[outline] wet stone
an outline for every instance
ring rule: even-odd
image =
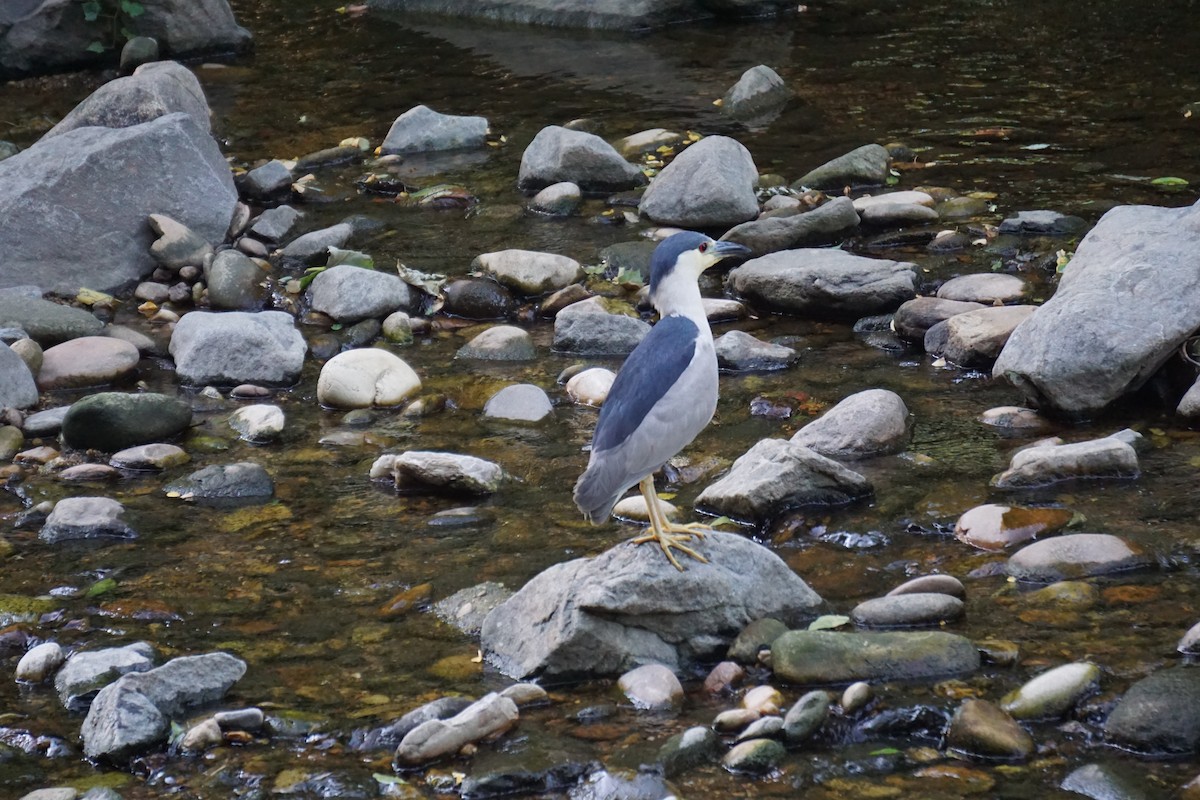
[[[212,501],[264,501],[274,495],[274,482],[263,467],[250,461],[223,465],[211,465],[167,485],[163,491],[170,495],[177,495],[185,499]]]
[[[617,375],[609,369],[595,367],[581,371],[570,378],[565,386],[568,396],[576,403],[597,407],[603,404]]]
[[[1195,655],[1200,654],[1200,621],[1190,628],[1181,638],[1177,645],[1177,651],[1186,655]]]
[[[817,690],[805,694],[791,707],[783,718],[782,731],[787,742],[793,745],[803,742],[815,735],[828,716],[831,700],[828,692]]]
[[[481,254],[474,259],[471,266],[488,274],[501,284],[524,296],[536,296],[559,290],[582,279],[584,274],[578,261],[563,255],[518,249],[500,251]]]
[[[1078,217],[1066,215],[1051,210],[1036,210],[1034,211],[1019,211],[1015,217],[1007,218],[1001,222],[999,229],[1001,233],[1011,233],[1045,235],[1071,235],[1087,229],[1086,221]]]
[[[357,730],[351,735],[350,746],[356,750],[394,750],[408,733],[427,721],[438,719],[450,719],[472,705],[473,701],[463,697],[445,697],[432,701],[412,710],[385,726],[368,730]]]
[[[1111,534],[1081,533],[1054,537],[1028,545],[1011,556],[1006,565],[1006,572],[1019,580],[1044,583],[1113,573],[1147,567],[1155,564],[1152,556],[1134,544]]]
[[[727,91],[723,99],[722,111],[742,119],[753,118],[782,107],[792,96],[792,92],[776,71],[765,65],[758,65],[745,71],[736,84]]]
[[[901,304],[893,316],[893,322],[897,335],[904,339],[914,341],[922,341],[927,331],[934,325],[958,314],[983,308],[981,304],[942,299],[938,297],[918,297]]]
[[[1079,700],[1097,688],[1101,675],[1100,668],[1091,663],[1079,662],[1055,667],[1040,674],[1005,696],[1000,703],[1002,709],[1016,719],[1043,719],[1060,717],[1069,711]]]
[[[108,464],[84,463],[63,470],[57,475],[60,480],[68,482],[103,482],[116,480],[121,477],[121,472]]]
[[[146,641],[120,647],[89,651],[77,651],[70,656],[55,677],[55,688],[63,707],[75,712],[85,710],[95,692],[128,672],[150,670],[153,666],[154,649]]]
[[[396,405],[420,389],[421,380],[406,362],[390,352],[376,348],[361,348],[339,353],[324,364],[318,377],[317,388],[318,401],[324,406],[346,409]]]
[[[806,425],[792,437],[791,441],[831,458],[844,459],[857,459],[902,451],[908,445],[911,423],[907,406],[896,393],[881,389],[871,389],[854,394],[844,399],[817,419]]]
[[[867,627],[915,627],[936,625],[961,618],[965,610],[963,602],[956,597],[935,593],[910,593],[871,599],[858,604],[849,614],[856,625]]]
[[[540,130],[522,154],[517,185],[524,190],[537,190],[558,182],[573,182],[585,191],[614,191],[632,188],[645,184],[647,179],[638,167],[625,160],[614,148],[597,135],[556,126],[549,126]]]
[[[640,319],[628,315],[610,312],[599,298],[593,298],[570,305],[555,316],[553,347],[554,351],[586,356],[627,356],[650,330],[650,326]]]
[[[401,491],[442,491],[473,494],[490,494],[497,490],[504,476],[503,470],[495,463],[473,456],[442,452],[424,451],[408,451],[401,454],[389,454],[379,457],[371,467],[370,476],[373,480],[388,477],[393,480],[396,488]]]
[[[717,714],[712,723],[712,727],[715,731],[726,733],[734,732],[742,730],[761,718],[761,714],[757,709],[738,708],[724,711]]]
[[[1037,431],[1049,428],[1051,423],[1045,418],[1038,414],[1036,410],[1017,406],[1003,406],[989,409],[980,415],[980,422],[997,428],[1026,431]]]
[[[844,690],[840,699],[840,704],[844,715],[853,715],[868,705],[873,698],[874,693],[870,685],[865,682],[859,681],[853,683]]]
[[[757,663],[759,651],[768,648],[780,636],[788,631],[787,625],[776,619],[765,617],[750,623],[740,632],[728,650],[727,657],[733,661],[752,664]]]
[[[516,724],[519,714],[517,707],[513,701],[493,692],[477,701],[453,717],[445,720],[435,719],[422,723],[405,735],[395,752],[394,759],[396,764],[402,766],[415,766],[459,751],[464,745],[501,734]]]
[[[137,367],[141,355],[135,346],[121,340],[103,336],[89,336],[76,339],[51,347],[44,351],[42,366],[37,377],[38,387],[43,390],[58,390],[99,386],[111,383],[133,372]]]
[[[1036,306],[1010,306],[988,307],[951,316],[944,322],[946,337],[945,345],[939,351],[950,363],[967,368],[989,368],[997,358],[1014,330],[1036,310]]]
[[[213,247],[204,238],[181,223],[167,216],[158,214],[150,214],[148,218],[149,226],[159,237],[150,245],[150,253],[157,263],[170,270],[176,271],[185,266],[191,265],[200,266],[213,251]]]
[[[992,486],[1002,489],[1021,489],[1046,485],[1070,479],[1089,478],[1132,479],[1141,475],[1136,451],[1132,446],[1114,437],[1105,438],[1067,444],[1047,444],[1028,448],[1015,453],[1007,470],[993,477]]]
[[[0,463],[6,463],[12,460],[15,455],[20,451],[24,441],[24,437],[21,430],[13,426],[2,426],[0,429]]]
[[[1100,597],[1099,589],[1088,581],[1059,581],[1022,596],[1022,600],[1027,604],[1034,607],[1048,607],[1080,611],[1089,610],[1098,604]]]
[[[751,723],[736,737],[736,741],[744,741],[753,739],[778,738],[784,729],[784,722],[781,717],[772,715],[760,718]]]
[[[535,422],[542,420],[552,413],[553,408],[547,393],[539,387],[531,384],[517,384],[505,387],[489,398],[484,407],[484,416],[490,418],[516,421]]]
[[[64,662],[65,656],[60,645],[52,640],[40,644],[28,650],[20,659],[15,670],[15,680],[33,683],[40,683],[48,679]]]
[[[22,423],[21,429],[28,437],[40,437],[53,436],[60,431],[65,417],[71,406],[62,406],[57,408],[50,409],[29,415]]]
[[[1074,770],[1065,777],[1060,785],[1060,789],[1095,800],[1150,800],[1159,796],[1148,789],[1149,782],[1145,774],[1137,774],[1130,769],[1116,764],[1098,764],[1094,763],[1085,765]]]
[[[253,199],[270,199],[289,191],[292,183],[292,173],[284,163],[278,160],[272,160],[248,172],[244,177],[241,185],[244,193]]]
[[[289,205],[282,205],[265,211],[256,218],[250,226],[249,233],[267,242],[274,243],[281,241],[286,237],[303,214]]]
[[[237,409],[230,417],[229,424],[243,439],[252,442],[267,442],[277,440],[282,433],[285,423],[285,414],[279,406],[268,404],[254,404]]]
[[[638,709],[650,711],[667,711],[677,709],[682,705],[684,695],[682,686],[672,670],[660,664],[647,664],[623,674],[618,680],[618,686],[630,702]]]
[[[714,343],[719,367],[726,370],[737,371],[768,371],[785,369],[800,358],[794,349],[780,345],[761,341],[752,335],[741,331],[729,331],[716,339]]]
[[[582,194],[580,189],[576,184],[569,182],[559,182],[546,187],[537,193],[530,202],[530,209],[536,212],[552,216],[569,216],[577,211],[582,202]]]
[[[986,504],[968,510],[958,520],[955,527],[955,535],[959,540],[984,550],[997,551],[1043,536],[1060,532],[1075,516],[1070,510],[1055,508],[1029,508],[990,504]]]
[[[939,215],[935,209],[919,204],[908,204],[895,203],[891,204],[873,204],[859,212],[863,224],[878,227],[900,227],[908,225],[921,225],[935,223],[939,220]]]
[[[190,458],[183,449],[175,445],[160,443],[152,443],[122,450],[114,453],[110,459],[111,466],[121,469],[134,470],[151,470],[160,471],[189,462]]]
[[[486,144],[489,124],[486,118],[479,116],[458,116],[441,113],[423,105],[418,105],[403,113],[394,120],[380,148],[383,155],[439,151],[480,147]]]
[[[698,767],[709,763],[715,759],[720,744],[716,733],[707,727],[695,726],[675,735],[666,741],[659,751],[657,761],[662,764],[665,777],[671,779],[688,772]]]
[[[768,774],[777,769],[786,756],[786,750],[782,744],[772,739],[754,739],[739,743],[726,753],[721,763],[728,770],[735,773]]]
[[[177,373],[185,384],[202,386],[207,384],[232,385],[252,381],[262,384],[291,384],[297,379],[303,366],[307,347],[291,315],[280,311],[210,313],[196,311],[183,315],[173,331],[169,349],[176,362]]]
[[[138,535],[122,518],[125,510],[122,504],[110,498],[100,497],[68,497],[57,502],[39,533],[39,538],[50,545],[69,540],[103,538],[132,539]]]
[[[1186,667],[1178,667],[1170,669],[1163,669],[1133,684],[1120,699],[1104,724],[1104,732],[1108,741],[1139,753],[1158,754],[1176,754],[1193,753],[1200,749],[1200,670]]]
[[[840,190],[846,186],[878,186],[886,184],[891,157],[885,148],[877,144],[867,144],[830,161],[811,171],[792,184],[793,188],[816,188]]]
[[[340,323],[352,323],[369,318],[381,318],[395,311],[410,308],[412,301],[410,288],[398,275],[345,264],[341,264],[319,272],[310,285],[308,291],[313,310],[323,313]]]
[[[799,684],[824,684],[857,681],[913,680],[974,672],[979,667],[980,659],[977,649],[964,637],[940,631],[851,633],[792,630],[777,639],[771,649],[773,670],[780,678]]]
[[[713,667],[706,677],[703,685],[705,691],[711,694],[724,694],[732,692],[735,688],[745,677],[745,670],[739,665],[732,661],[722,661]]]
[[[973,698],[965,701],[955,712],[946,736],[946,747],[977,757],[1015,760],[1023,760],[1029,757],[1034,749],[1033,739],[1012,717],[990,702]]]
[[[22,795],[18,800],[76,800],[80,797],[79,793],[76,789],[68,787],[52,787],[50,788],[38,789]]]
[[[304,234],[296,238],[283,248],[280,255],[284,260],[296,260],[308,263],[318,261],[323,264],[331,247],[343,247],[347,242],[353,233],[353,226],[344,222],[333,226]]]
[[[963,601],[966,595],[965,588],[961,582],[953,576],[944,574],[931,574],[914,578],[896,587],[887,593],[888,597],[908,594],[921,593],[936,593],[955,597]]]
[[[1015,303],[1023,298],[1029,290],[1028,284],[1021,277],[1000,273],[981,273],[955,277],[945,282],[937,291],[937,297],[948,301],[971,302],[987,305]]]
[[[750,688],[744,695],[741,704],[743,708],[753,711],[761,715],[777,715],[783,702],[783,694],[770,685],[761,685]]]
[[[640,214],[660,224],[673,225],[689,228],[729,227],[754,220],[760,212],[755,190],[758,172],[750,152],[739,142],[727,136],[708,136],[684,150],[661,171],[642,196],[638,206]]]
[[[514,326],[501,325],[487,329],[476,336],[458,351],[456,358],[489,361],[527,361],[535,359],[537,354],[529,332]]]
[[[467,319],[483,320],[507,318],[516,308],[517,302],[509,289],[490,279],[474,278],[451,280],[444,288],[445,301],[442,310],[446,314]]]

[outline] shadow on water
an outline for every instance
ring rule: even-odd
[[[994,193],[992,223],[1018,210],[1047,207],[1095,220],[1112,202],[1181,205],[1195,197],[1154,188],[1148,178],[1171,174],[1200,183],[1200,136],[1180,108],[1200,98],[1196,4],[986,2],[844,2],[761,21],[681,26],[643,34],[581,33],[369,14],[353,19],[316,0],[234,0],[239,20],[258,35],[254,56],[197,70],[214,110],[214,128],[235,164],[299,156],[359,135],[378,143],[397,114],[421,102],[443,112],[484,115],[507,141],[476,159],[412,171],[417,182],[462,182],[482,201],[472,212],[417,210],[355,192],[360,165],[318,171],[325,202],[304,207],[312,229],[360,213],[384,224],[355,245],[377,260],[460,276],[478,253],[513,247],[565,253],[591,265],[611,243],[640,239],[647,226],[597,224],[604,201],[591,198],[578,218],[554,222],[527,216],[515,180],[523,147],[541,127],[585,116],[609,139],[652,127],[736,135],[761,168],[790,178],[866,142],[899,140],[918,150],[927,168],[901,173],[901,188],[923,184]],[[196,414],[201,423],[185,443],[196,466],[246,459],[266,463],[278,485],[273,503],[234,511],[201,508],[163,497],[160,477],[135,477],[103,490],[125,503],[139,540],[107,546],[42,548],[28,529],[9,536],[19,554],[2,565],[5,593],[60,597],[48,634],[69,645],[150,639],[167,655],[226,648],[251,662],[233,702],[265,705],[313,733],[165,768],[186,784],[271,782],[300,752],[313,764],[364,780],[389,766],[344,752],[346,731],[386,720],[446,692],[477,695],[506,681],[475,663],[476,645],[426,612],[384,613],[395,596],[426,584],[433,600],[486,579],[517,587],[545,566],[602,550],[631,534],[627,526],[585,526],[571,502],[570,488],[583,466],[596,411],[567,403],[556,376],[579,360],[549,353],[551,326],[538,321],[530,327],[544,359],[512,370],[472,366],[453,359],[471,331],[440,331],[399,352],[450,405],[443,413],[408,420],[381,410],[359,443],[320,445],[322,436],[356,430],[315,402],[316,365],[278,399],[289,419],[283,443],[259,447],[235,440],[225,423],[234,403]],[[1023,664],[936,686],[885,687],[889,703],[952,707],[961,693],[998,697],[1044,666],[1085,658],[1106,666],[1105,698],[1173,658],[1174,641],[1198,616],[1194,473],[1200,439],[1150,402],[1105,419],[1055,431],[1073,441],[1135,425],[1150,442],[1138,481],[1073,484],[1018,498],[988,488],[988,481],[1029,438],[1006,438],[976,422],[981,411],[1019,398],[983,375],[935,366],[923,355],[874,348],[847,325],[765,316],[741,325],[765,339],[787,337],[802,355],[799,367],[778,374],[724,376],[717,420],[684,454],[696,468],[669,488],[685,509],[711,477],[763,436],[785,437],[851,392],[881,386],[904,396],[916,422],[910,452],[858,465],[877,487],[871,503],[798,514],[757,533],[841,612],[915,574],[939,571],[970,578],[967,618],[951,629],[974,637],[1020,641]],[[1036,607],[991,567],[1004,557],[971,550],[945,533],[960,513],[978,504],[1016,499],[1063,506],[1081,514],[1082,529],[1120,533],[1156,552],[1168,569],[1098,581],[1102,600],[1084,612]],[[664,735],[710,721],[717,708],[698,698],[671,721],[623,713],[618,724],[591,730],[567,718],[584,705],[613,702],[611,687],[599,683],[563,692],[496,753],[485,746],[471,768],[549,765],[568,757],[631,766],[650,760]],[[449,449],[494,459],[515,478],[487,499],[400,495],[367,481],[367,470],[377,454],[405,449]],[[845,796],[821,784],[835,773],[864,792],[910,770],[894,765],[870,777],[871,757],[818,741],[810,761],[776,781],[755,783],[703,768],[680,784],[687,797],[774,797],[806,787],[806,797]],[[1062,747],[1024,768],[987,772],[994,797],[1052,797],[1069,767],[1126,758],[1039,722],[1034,733]],[[712,105],[746,68],[771,64],[799,97],[770,125],[747,130]],[[86,81],[0,85],[13,139],[27,145],[92,88]],[[964,255],[886,254],[917,261],[927,289],[954,275],[1010,267],[1023,252],[1051,252],[1072,242],[1003,239]],[[482,420],[482,403],[499,386],[517,381],[541,384],[557,402],[553,425],[534,429]],[[73,740],[79,720],[64,717],[47,693],[19,692],[8,682],[0,700],[27,724]],[[26,787],[83,779],[90,769],[66,759],[0,761],[0,785]],[[784,421],[750,416],[750,401],[761,395],[793,406]],[[1188,764],[1138,765],[1170,786],[1192,777]],[[24,487],[33,502],[63,495],[62,485],[35,475]],[[1053,274],[1033,267],[1025,272],[1043,299],[1053,292]],[[119,580],[114,595],[87,598],[83,591],[107,575]],[[470,505],[462,526],[438,523],[436,513]],[[149,380],[174,391],[174,374],[160,369]],[[960,796],[960,790],[934,787],[920,796]],[[135,783],[125,797],[160,796]]]

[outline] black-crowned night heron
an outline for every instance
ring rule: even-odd
[[[706,559],[684,543],[710,530],[697,523],[678,525],[668,521],[655,492],[653,474],[699,434],[712,418],[718,401],[718,370],[712,336],[702,304],[697,280],[702,272],[725,257],[750,253],[743,245],[715,240],[698,233],[680,232],[662,241],[655,249],[651,263],[650,301],[662,317],[627,358],[603,403],[595,431],[588,467],[575,484],[574,499],[586,518],[595,525],[607,519],[618,500],[635,484],[640,484],[650,523],[650,533],[632,540],[637,543],[657,542],[670,562],[679,570],[683,569],[670,550],[676,549],[704,563]]]

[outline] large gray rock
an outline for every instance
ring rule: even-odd
[[[847,186],[854,187],[872,185],[883,185],[887,179],[891,159],[887,149],[877,144],[867,144],[830,161],[807,173],[792,185],[797,188],[811,188],[839,190]]]
[[[823,601],[772,552],[736,534],[711,532],[695,546],[710,563],[688,563],[686,571],[676,570],[657,547],[626,542],[598,556],[557,564],[531,579],[518,593],[487,615],[482,630],[482,644],[491,662],[510,676],[614,675],[645,663],[659,663],[673,668],[690,659],[720,654],[732,638],[752,620],[769,615],[794,623],[812,616]]]
[[[138,67],[132,75],[116,79],[103,85],[70,112],[43,137],[43,141],[81,127],[94,126],[109,128],[124,128],[150,121],[174,112],[187,113],[198,127],[207,133],[211,128],[209,107],[200,83],[189,69],[175,62],[156,62]]]
[[[395,311],[408,309],[413,304],[408,284],[394,274],[343,264],[328,269],[318,274],[308,288],[312,309],[326,314],[338,322],[351,323],[368,318],[382,318]]]
[[[87,396],[70,406],[62,420],[62,439],[66,446],[81,450],[91,449],[114,452],[136,445],[162,441],[178,436],[192,423],[192,411],[188,404],[174,397],[155,393],[128,394],[119,392],[107,392]]]
[[[39,533],[39,539],[51,545],[68,540],[103,538],[135,538],[137,534],[122,518],[125,510],[123,505],[114,499],[103,497],[67,497],[57,502]]]
[[[950,363],[969,368],[985,368],[992,365],[1014,330],[1036,310],[1035,306],[1019,305],[1009,306],[987,307],[950,316],[945,322],[947,339],[942,354]]]
[[[838,463],[803,446],[779,439],[763,439],[738,458],[726,475],[706,488],[696,500],[696,507],[703,511],[761,525],[784,511],[801,506],[841,504],[871,495],[873,488],[868,480]]]
[[[93,702],[81,730],[84,752],[90,758],[120,761],[164,740],[169,730],[169,721],[192,709],[220,699],[246,671],[246,663],[226,653],[216,653],[176,658],[155,669],[127,674],[100,691]]]
[[[36,274],[43,287],[72,296],[81,286],[110,293],[135,284],[156,266],[149,249],[155,237],[146,221],[149,214],[160,213],[173,218],[213,243],[223,240],[237,199],[228,167],[213,138],[186,114],[174,113],[128,128],[80,128],[52,137],[0,163],[0,217],[6,221],[0,232],[0,250],[6,254],[0,265],[0,287],[21,285]]]
[[[657,223],[692,228],[728,227],[754,219],[759,211],[755,190],[758,177],[757,169],[748,150],[736,140],[723,136],[710,136],[692,145],[682,152],[657,176],[643,195],[639,207],[639,212]]]
[[[280,385],[293,383],[299,377],[307,348],[290,315],[277,311],[227,313],[193,312],[182,317],[172,334],[169,349],[176,362],[177,373],[186,383],[202,385],[210,383],[232,385],[249,382]]]
[[[898,680],[918,680],[973,672],[980,667],[980,653],[965,637],[941,631],[853,633],[821,631],[792,630],[775,640],[771,647],[772,669],[779,678],[799,684],[824,684],[858,681],[882,682]]]
[[[910,263],[857,256],[840,249],[801,248],[773,253],[751,260],[731,271],[727,283],[735,293],[765,309],[824,317],[855,318],[890,311],[915,296],[915,266]]]
[[[87,66],[105,58],[89,51],[88,47],[97,37],[97,24],[86,22],[75,0],[19,0],[0,5],[0,78],[36,73],[63,71]],[[177,57],[245,50],[252,45],[252,34],[237,24],[227,0],[156,0],[145,4],[145,14],[127,21],[127,26],[134,35],[155,38],[164,53]]]
[[[723,240],[736,242],[750,248],[755,257],[778,251],[827,244],[837,240],[843,234],[859,225],[860,218],[849,198],[838,197],[810,211],[787,216],[762,217],[737,225],[722,236]]]
[[[470,743],[499,735],[515,725],[519,716],[517,705],[509,698],[497,693],[490,693],[449,719],[432,719],[422,723],[407,734],[397,747],[394,756],[396,763],[407,766],[414,766],[440,757],[454,754]]]
[[[7,407],[20,409],[29,408],[38,402],[38,389],[29,368],[23,359],[6,344],[0,343],[0,408]]]
[[[557,126],[547,126],[537,134],[523,153],[518,178],[518,186],[525,190],[538,190],[555,183],[567,181],[574,183],[585,191],[613,191],[633,188],[645,184],[646,178],[638,167],[624,159],[612,146],[596,135]]]
[[[261,465],[251,462],[238,462],[230,464],[207,466],[163,487],[166,493],[192,500],[198,500],[220,505],[262,501],[274,495],[274,483],[268,472]]]
[[[1063,273],[1056,294],[1015,330],[997,360],[993,374],[1014,384],[1029,400],[1044,408],[1074,415],[1091,415],[1144,384],[1200,326],[1200,203],[1188,207],[1171,209],[1148,206],[1124,206],[1109,211],[1081,242]]]
[[[1009,575],[1019,580],[1048,583],[1114,573],[1147,567],[1154,563],[1153,557],[1138,546],[1114,535],[1093,533],[1080,533],[1053,537],[1029,544],[1012,555],[1007,562],[1006,569]]]
[[[581,265],[574,259],[564,255],[517,249],[507,249],[478,255],[472,262],[472,268],[488,273],[500,283],[525,296],[536,296],[562,289],[583,278],[584,274]]]
[[[791,442],[804,446],[830,458],[854,459],[899,452],[907,446],[911,430],[911,421],[907,407],[901,398],[893,392],[881,388],[859,392],[844,399],[816,420],[806,425],[791,438]]]
[[[759,65],[746,70],[736,84],[730,88],[723,98],[722,111],[743,119],[756,117],[781,108],[792,96],[792,92],[776,71],[765,65]]]
[[[1117,704],[1105,722],[1104,731],[1108,740],[1123,748],[1156,755],[1193,753],[1200,749],[1200,670],[1187,667],[1177,667],[1172,669],[1163,669],[1133,684]]]
[[[63,706],[73,712],[85,711],[95,693],[128,672],[146,671],[152,668],[155,655],[153,647],[148,642],[139,642],[130,645],[91,651],[78,651],[72,654],[55,676],[55,688]]]
[[[915,298],[904,303],[898,308],[893,316],[893,326],[898,336],[907,340],[919,342],[923,340],[927,331],[936,324],[944,321],[955,315],[984,308],[982,304],[975,302],[965,302],[924,296]]]
[[[513,23],[605,29],[635,30],[716,16],[761,16],[793,4],[782,0],[660,0],[576,0],[572,1],[556,0],[376,0],[375,6],[382,9],[428,13],[459,17],[474,17]]]
[[[239,251],[230,249],[219,252],[205,268],[204,272],[210,307],[219,310],[257,310],[264,305],[267,295],[265,285],[267,274],[257,263]]]
[[[400,115],[393,123],[381,146],[381,154],[393,154],[436,151],[485,146],[489,126],[486,118],[478,116],[455,116],[437,112],[423,105],[419,105]]]
[[[1027,448],[1014,454],[1008,469],[992,478],[992,486],[1004,489],[1020,489],[1046,485],[1061,481],[1082,478],[1113,478],[1124,479],[1137,478],[1140,472],[1137,454],[1131,445],[1113,436],[1068,444],[1045,444]]]
[[[90,313],[82,309],[66,306],[43,299],[39,296],[27,296],[16,290],[7,292],[0,288],[0,327],[18,327],[43,348],[52,346],[71,339],[99,334],[105,325]],[[0,230],[0,240],[5,235]],[[4,267],[0,264],[0,275]]]
[[[597,297],[575,303],[561,310],[555,318],[553,345],[555,351],[578,355],[601,356],[627,356],[650,330],[650,325],[638,318],[623,314],[608,312],[602,299]]]

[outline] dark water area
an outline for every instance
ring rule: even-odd
[[[417,186],[461,182],[481,200],[471,212],[416,210],[356,191],[363,165],[329,168],[315,174],[324,201],[303,206],[310,229],[362,214],[382,223],[378,232],[351,244],[387,264],[462,277],[477,254],[511,247],[567,254],[590,266],[610,243],[638,240],[653,226],[598,224],[605,198],[589,198],[580,215],[563,221],[531,217],[515,182],[522,151],[540,128],[582,117],[610,141],[652,127],[731,135],[747,146],[760,170],[794,178],[866,142],[904,142],[925,166],[899,171],[898,189],[923,185],[986,193],[994,210],[972,222],[994,224],[1018,211],[1048,208],[1094,221],[1113,204],[1191,205],[1200,182],[1200,120],[1183,114],[1200,96],[1200,4],[845,1],[758,21],[694,24],[635,34],[529,29],[423,17],[338,14],[332,1],[234,0],[238,20],[257,35],[254,54],[221,64],[194,65],[214,111],[213,129],[234,166],[300,156],[360,135],[377,145],[396,116],[415,105],[488,117],[498,142],[477,156],[407,161],[401,175]],[[139,377],[151,388],[189,396],[201,423],[183,443],[193,459],[179,474],[212,463],[259,460],[276,479],[276,501],[243,509],[203,508],[164,497],[162,477],[133,477],[111,488],[140,539],[107,547],[40,545],[33,530],[11,530],[22,502],[0,494],[0,517],[15,553],[0,564],[0,594],[43,599],[50,617],[22,623],[39,637],[90,648],[148,640],[167,656],[227,649],[250,664],[227,705],[258,705],[292,726],[286,734],[197,756],[149,756],[129,774],[87,765],[78,754],[0,757],[0,796],[50,785],[115,785],[124,797],[377,796],[388,755],[349,752],[349,731],[382,723],[445,693],[479,696],[510,682],[477,662],[477,645],[421,607],[404,615],[381,612],[402,591],[435,600],[487,579],[515,589],[547,565],[602,551],[632,534],[628,525],[586,526],[571,501],[570,488],[583,467],[596,411],[571,404],[556,377],[581,359],[551,353],[552,323],[527,323],[543,357],[527,366],[476,366],[453,360],[478,327],[446,327],[397,351],[450,406],[441,413],[415,418],[378,410],[357,445],[324,446],[322,437],[352,429],[316,402],[317,363],[275,400],[289,416],[282,442],[261,447],[238,441],[225,422],[236,405],[181,390],[166,361],[145,360]],[[1128,769],[1142,785],[1170,796],[1200,770],[1196,760],[1143,760],[1104,745],[1097,722],[1132,681],[1179,660],[1174,643],[1200,616],[1200,500],[1195,490],[1200,440],[1150,391],[1105,418],[1053,430],[1071,442],[1134,426],[1149,442],[1136,481],[1075,483],[1022,494],[996,492],[987,483],[1030,438],[1008,437],[977,422],[982,410],[1021,401],[1013,390],[986,375],[937,365],[921,352],[883,349],[848,324],[764,315],[729,326],[796,346],[801,364],[782,373],[723,376],[716,421],[684,453],[696,476],[668,487],[683,508],[735,458],[763,437],[785,437],[848,394],[874,387],[898,392],[914,416],[914,438],[907,453],[854,465],[876,485],[872,502],[803,514],[748,534],[769,545],[840,613],[918,573],[949,572],[968,584],[967,616],[950,631],[1019,643],[1021,662],[934,685],[877,687],[886,705],[954,708],[963,696],[997,699],[1046,667],[1086,659],[1104,668],[1102,691],[1071,720],[1034,723],[1038,754],[1019,766],[934,758],[970,774],[933,780],[916,777],[917,755],[878,755],[938,742],[827,737],[790,756],[781,775],[757,780],[705,767],[677,781],[680,798],[861,797],[1072,797],[1057,785],[1075,767],[1096,761]],[[983,502],[1060,506],[1079,514],[1078,530],[1117,533],[1155,553],[1161,568],[1095,580],[1100,599],[1083,609],[1035,605],[1029,591],[988,570],[1004,556],[972,549],[946,533],[960,513]],[[439,772],[545,767],[571,758],[630,768],[650,761],[665,737],[711,719],[723,706],[694,690],[681,716],[664,718],[624,709],[601,732],[571,720],[582,707],[619,701],[615,686],[597,683],[553,688],[554,704],[523,716],[517,734]],[[496,461],[515,478],[460,526],[433,525],[434,514],[465,505],[464,499],[394,494],[366,478],[376,456],[408,449],[462,451]],[[900,248],[872,252],[858,239],[848,249],[917,262],[923,292],[958,274],[1018,270],[1042,300],[1054,293],[1053,253],[1075,240],[1000,237],[986,246],[947,256]],[[0,136],[27,146],[100,83],[93,75],[0,85]],[[779,117],[756,128],[734,122],[713,105],[746,69],[761,62],[777,70],[798,95]],[[47,688],[20,687],[0,680],[0,728],[77,740],[79,726]],[[553,425],[529,427],[483,420],[481,406],[496,389],[516,381],[540,384],[557,403]],[[49,476],[31,475],[21,485],[25,503],[57,499],[74,491]],[[750,415],[750,401],[759,395],[790,404],[796,413],[782,422]],[[83,591],[106,576],[118,580],[115,592],[89,599]],[[1151,184],[1166,175],[1191,182],[1180,191]],[[435,796],[417,772],[412,796]],[[702,285],[709,297],[722,293],[718,275]],[[136,322],[132,301],[119,318]]]

